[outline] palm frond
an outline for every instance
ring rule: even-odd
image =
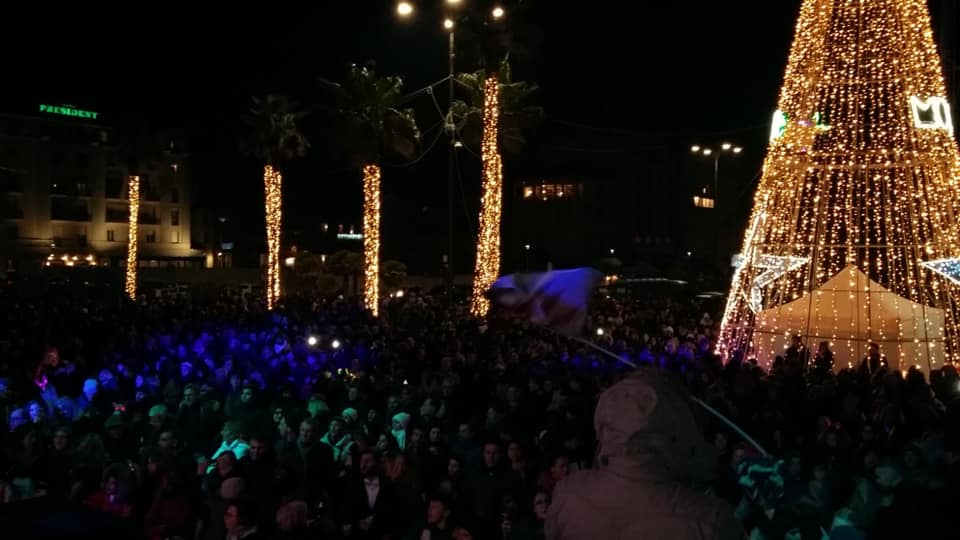
[[[329,111],[335,109],[340,125],[341,139],[349,150],[349,161],[356,166],[368,163],[381,161],[382,156],[394,155],[407,159],[414,156],[421,140],[413,109],[400,109],[400,103],[403,97],[403,80],[396,76],[379,76],[372,67],[353,64],[348,71],[344,83],[340,85],[321,79],[324,92],[330,96],[327,102]]]
[[[544,114],[541,107],[528,104],[539,89],[536,84],[514,80],[509,60],[506,56],[500,63],[498,71],[500,114],[500,146],[507,153],[516,154],[522,151],[526,144],[526,135],[538,125]],[[455,80],[467,99],[455,101],[451,108],[455,126],[461,139],[471,147],[478,148],[482,134],[482,120],[485,73],[481,70],[476,72],[456,74]]]
[[[309,114],[295,102],[285,96],[274,94],[270,94],[263,98],[255,97],[251,98],[252,106],[243,121],[248,131],[247,136],[240,142],[241,150],[266,162],[274,165],[305,155],[310,146],[309,142],[299,128],[299,122]]]

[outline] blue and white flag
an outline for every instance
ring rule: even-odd
[[[586,318],[589,300],[593,290],[602,278],[602,273],[590,268],[579,268],[538,273],[515,274],[500,277],[492,286],[488,294],[492,302],[512,312],[519,317],[535,324],[547,327],[559,333],[574,336],[581,334]]]

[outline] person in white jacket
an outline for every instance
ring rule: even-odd
[[[206,469],[208,473],[214,468],[217,459],[223,452],[232,451],[236,457],[238,463],[246,454],[250,448],[249,444],[241,437],[240,426],[239,422],[235,421],[226,421],[221,431],[222,442],[219,448],[213,454],[209,460]]]

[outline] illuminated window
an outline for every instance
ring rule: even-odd
[[[711,209],[715,207],[715,202],[713,198],[702,196],[694,196],[693,199],[694,206],[700,208],[706,208]]]
[[[178,244],[180,243],[180,231],[172,231],[171,234],[171,243]]]
[[[524,186],[523,195],[523,199],[545,201],[557,199],[569,199],[577,197],[582,194],[583,188],[582,184],[576,184],[568,183],[564,184],[556,183],[544,183],[533,186]]]

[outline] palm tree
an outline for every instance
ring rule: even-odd
[[[364,261],[362,256],[358,253],[346,250],[340,250],[330,255],[326,264],[326,268],[331,274],[342,278],[341,289],[342,294],[347,294],[351,278],[353,281],[353,294],[356,294],[359,277],[364,270]]]
[[[360,168],[363,174],[363,247],[364,305],[375,317],[378,313],[379,299],[380,209],[381,160],[385,157],[393,155],[406,159],[413,158],[421,137],[411,108],[401,108],[403,80],[396,76],[379,76],[372,67],[351,65],[343,85],[321,78],[320,83],[325,93],[325,107],[332,110],[341,122],[341,139],[348,150],[352,166]]]
[[[125,274],[125,291],[130,300],[136,300],[137,290],[138,248],[138,234],[140,199],[141,168],[144,163],[154,158],[159,154],[160,146],[157,138],[141,126],[124,129],[119,134],[119,144],[118,153],[127,170],[128,206],[128,232],[127,255]]]
[[[306,115],[293,101],[282,95],[270,94],[263,98],[252,97],[253,105],[245,119],[249,137],[241,142],[244,150],[264,163],[265,219],[266,223],[267,247],[266,299],[268,311],[274,309],[280,295],[280,255],[282,204],[282,176],[279,168],[282,163],[305,155],[310,144],[299,129],[298,122]]]
[[[499,122],[498,145],[506,154],[517,155],[526,147],[528,133],[537,126],[545,113],[541,107],[528,104],[530,99],[539,89],[537,84],[514,80],[508,56],[500,62],[496,76],[498,81],[500,118]],[[481,145],[483,129],[484,87],[488,72],[482,70],[473,72],[456,74],[457,87],[466,95],[466,100],[456,100],[452,105],[452,111],[459,140],[469,148],[478,149]]]
[[[382,279],[385,286],[391,289],[398,289],[402,286],[407,275],[407,267],[402,261],[388,260],[382,264]]]
[[[476,253],[471,312],[477,316],[484,316],[490,308],[486,293],[497,277],[500,264],[500,236],[502,201],[502,160],[500,148],[513,152],[521,151],[526,142],[525,134],[542,116],[542,109],[526,105],[526,101],[537,89],[536,85],[513,81],[508,58],[504,57],[497,71],[488,73],[481,71],[457,75],[456,80],[468,95],[468,101],[458,101],[452,104],[452,114],[461,139],[468,144],[479,134],[483,169],[483,188]]]

